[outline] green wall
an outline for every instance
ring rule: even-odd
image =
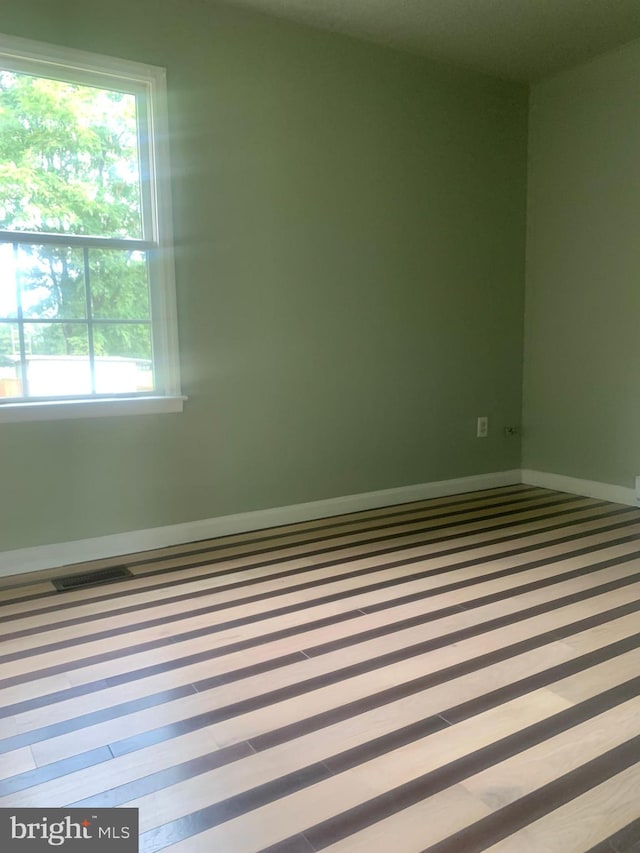
[[[640,312],[640,41],[532,88],[530,121],[523,467],[631,487],[640,469],[640,386],[638,320]]]
[[[519,467],[520,443],[503,438],[502,427],[520,419],[526,168],[527,88],[428,62],[414,56],[197,0],[23,0],[4,6],[0,28],[6,32],[164,66],[168,69],[179,317],[184,389],[190,398],[183,414],[0,425],[0,550],[89,537],[404,485]],[[489,415],[491,434],[485,441],[475,439],[475,417]]]

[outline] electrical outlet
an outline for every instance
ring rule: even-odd
[[[482,416],[477,418],[477,438],[483,438],[488,436],[488,417]]]

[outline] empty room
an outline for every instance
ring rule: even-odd
[[[54,849],[110,853],[631,853],[640,851],[640,369],[640,3],[628,0],[6,0],[0,14],[0,850],[12,853]]]

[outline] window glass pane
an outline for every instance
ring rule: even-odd
[[[15,272],[14,253],[13,245],[5,243],[0,243],[0,318],[12,318],[17,317],[17,306]]]
[[[88,330],[86,324],[72,323],[31,323],[24,326],[27,369],[28,391],[30,397],[39,397],[73,395],[86,395],[91,393],[91,377],[88,342]]]
[[[46,246],[20,246],[18,250],[18,279],[20,287],[22,308],[24,317],[43,319],[69,319],[84,318],[86,314],[86,298],[84,278],[84,264],[83,251],[78,248]]]
[[[154,387],[152,356],[151,330],[149,325],[135,324],[96,323],[93,328],[95,355],[95,372],[96,392],[100,394],[111,393],[128,393],[152,391]]]
[[[0,229],[137,238],[142,237],[141,203],[135,95],[0,70]]]
[[[108,319],[147,320],[149,316],[149,292],[146,253],[103,249],[93,250],[89,252],[92,311],[94,318]]]
[[[20,353],[18,324],[12,323],[0,323],[0,399],[22,396]]]

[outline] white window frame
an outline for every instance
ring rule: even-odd
[[[123,244],[148,252],[151,318],[155,391],[153,395],[120,395],[39,401],[4,402],[0,404],[0,423],[31,420],[44,420],[182,411],[184,398],[182,394],[180,380],[174,261],[166,87],[166,70],[159,67],[0,34],[0,68],[8,70],[138,95],[139,123],[147,131],[143,140],[139,134],[141,150],[143,213],[143,240],[120,241],[16,231],[0,231],[6,241],[39,244],[57,242],[67,245],[93,246]]]

